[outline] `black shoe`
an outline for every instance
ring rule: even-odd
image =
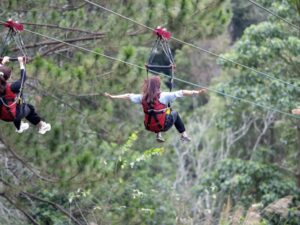
[[[191,142],[191,138],[190,138],[187,136],[185,136],[181,135],[181,139],[180,137],[181,141],[189,143],[187,142]]]

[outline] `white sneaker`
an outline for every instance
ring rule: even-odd
[[[21,124],[19,129],[16,129],[16,132],[20,134],[27,130],[29,128],[29,124],[21,121]]]
[[[50,124],[43,121],[39,122],[41,123],[41,126],[39,128],[38,133],[43,134],[47,133],[46,132],[51,130],[51,125]]]
[[[159,134],[158,132],[156,138],[157,142],[161,142],[159,143],[165,142],[164,138],[162,136],[160,131]]]

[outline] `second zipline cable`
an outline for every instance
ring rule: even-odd
[[[252,102],[252,101],[225,93],[221,91],[206,87],[206,86],[198,84],[193,83],[176,77],[175,76],[174,80],[197,87],[202,88],[204,88],[208,90],[216,93],[223,96],[231,98],[237,100],[262,108],[266,110],[273,111],[294,118],[299,119],[300,117],[296,115],[286,112],[280,110],[269,106],[265,106],[259,103]],[[60,40],[56,38],[52,37],[29,30],[25,29],[24,30],[30,33],[50,39],[54,40],[59,42],[73,47],[88,52],[102,56],[111,60],[121,62],[128,65],[144,70],[146,70],[147,69],[142,66],[140,66],[136,64],[129,62],[110,56],[79,46]],[[165,77],[169,77],[167,75],[160,73],[158,74]]]

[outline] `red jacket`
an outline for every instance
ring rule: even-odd
[[[169,108],[165,105],[159,102],[159,95],[157,95],[154,100],[153,102],[149,103],[143,98],[142,102],[143,110],[145,114],[144,119],[144,124],[146,129],[153,132],[157,133],[164,130],[166,115],[166,109]]]
[[[15,100],[17,95],[11,90],[11,85],[7,83],[5,91],[5,95],[0,99],[0,119],[9,122],[13,122],[16,117],[16,104]]]

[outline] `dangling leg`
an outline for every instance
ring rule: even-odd
[[[161,132],[157,132],[159,133],[156,133],[156,140],[159,142],[164,142],[165,141],[163,137],[162,136]]]
[[[26,111],[23,106],[24,105],[18,105],[17,108],[17,116],[15,120],[13,122],[16,128],[16,132],[19,133],[23,133],[25,131],[29,128],[29,124],[27,123],[22,122],[22,117],[23,119],[26,115]]]
[[[21,120],[19,120],[15,119],[13,122],[16,128],[16,133],[17,131],[18,129],[19,131],[21,124]]]
[[[181,140],[186,142],[190,142],[191,140],[188,136],[186,132],[184,124],[179,115],[176,111],[173,111],[171,112],[174,120],[174,124],[176,128],[181,135]]]
[[[50,124],[45,122],[41,120],[40,116],[36,113],[34,107],[32,105],[28,104],[26,104],[26,107],[28,107],[30,111],[26,118],[29,122],[38,127],[38,132],[41,134],[45,134],[46,132],[51,130],[51,126]]]

